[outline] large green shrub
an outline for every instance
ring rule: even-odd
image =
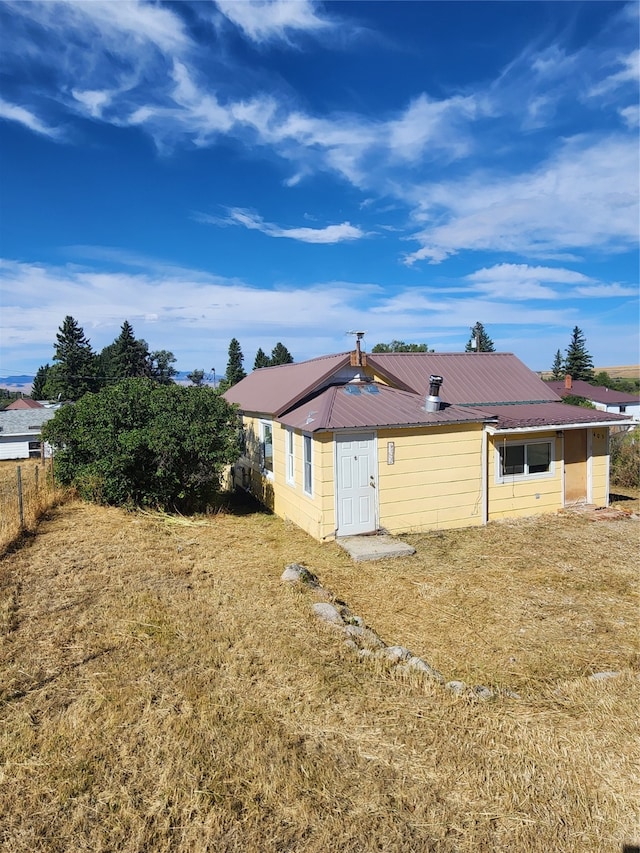
[[[102,503],[126,506],[156,507],[168,510],[191,511],[203,508],[218,489],[223,467],[237,458],[237,419],[234,409],[210,388],[158,384],[147,378],[132,378],[104,388],[98,393],[85,395],[73,405],[62,407],[43,429],[43,437],[55,448],[55,472],[60,483],[74,486],[83,498]]]
[[[610,479],[612,484],[628,488],[640,489],[640,428],[636,428],[630,431],[613,434],[610,440]]]

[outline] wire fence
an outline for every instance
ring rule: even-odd
[[[63,492],[56,487],[53,471],[53,458],[43,461],[26,459],[19,462],[0,462],[0,554],[7,550],[25,531],[35,531],[39,518],[61,498]]]

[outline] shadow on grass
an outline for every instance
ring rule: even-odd
[[[610,493],[609,498],[610,503],[616,503],[626,501],[630,501],[637,500],[637,497],[633,496],[616,493]]]

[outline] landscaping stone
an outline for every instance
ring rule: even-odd
[[[593,674],[589,676],[589,681],[602,681],[617,677],[622,673],[615,671],[601,671]]]
[[[411,657],[411,652],[404,647],[397,645],[393,646],[389,646],[378,651],[377,656],[386,658],[392,662],[397,662],[405,660]]]
[[[313,605],[313,610],[316,616],[322,620],[329,623],[339,625],[345,625],[342,617],[336,607],[327,602],[319,602],[314,604]]]
[[[466,692],[467,687],[466,683],[462,681],[454,680],[446,683],[445,687],[452,692],[457,695],[461,695]]]
[[[406,662],[405,666],[409,669],[420,672],[441,684],[444,684],[444,678],[441,673],[434,669],[421,658],[417,656],[412,655]]]
[[[493,691],[486,686],[478,685],[473,688],[473,694],[478,698],[484,700],[492,699],[495,695]]]

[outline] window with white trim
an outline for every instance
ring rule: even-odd
[[[292,485],[295,485],[295,442],[293,430],[287,428],[285,436],[286,446],[286,482]]]
[[[273,435],[272,422],[268,421],[260,421],[260,461],[262,472],[269,477],[273,477]]]
[[[312,439],[310,435],[303,435],[303,460],[304,482],[304,492],[311,497],[313,494],[313,482],[312,459]]]
[[[554,440],[532,440],[520,442],[502,442],[496,446],[496,482],[503,482],[553,476],[554,471]]]

